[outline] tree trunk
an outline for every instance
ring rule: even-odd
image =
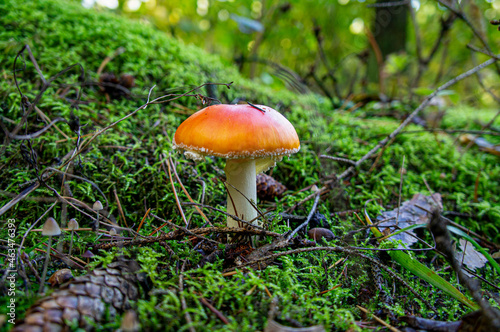
[[[405,50],[407,35],[408,5],[405,1],[397,0],[377,0],[376,14],[372,29],[372,34],[375,42],[378,47],[383,63],[389,54]],[[373,48],[371,54],[369,61],[369,73],[370,81],[374,82],[379,81],[379,71],[383,68],[379,68],[380,64],[378,63]]]

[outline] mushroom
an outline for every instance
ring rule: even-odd
[[[111,236],[112,240],[113,241],[114,241],[117,234],[117,233],[116,229],[112,227],[109,231],[109,235]]]
[[[91,258],[95,256],[90,250],[86,250],[84,254],[82,256],[83,258],[87,258],[87,265],[90,261],[90,257]]]
[[[46,257],[40,283],[39,292],[40,294],[43,293],[45,280],[47,273],[48,266],[50,259],[50,254],[52,242],[52,236],[56,236],[61,234],[61,229],[53,217],[49,217],[44,224],[42,230],[42,236],[48,236],[49,238],[46,253]]]
[[[250,202],[256,203],[256,175],[272,167],[285,156],[298,152],[300,148],[299,138],[292,124],[282,115],[270,107],[258,105],[224,105],[220,104],[207,107],[193,114],[179,126],[174,136],[173,143],[175,149],[183,150],[186,157],[198,161],[209,155],[220,157],[227,159],[225,169],[228,194],[227,203],[227,212],[245,221],[251,221],[257,218],[257,212]],[[228,216],[227,227],[240,227],[239,222]],[[256,220],[253,224],[261,226]]]
[[[72,251],[73,243],[74,231],[78,229],[79,227],[79,225],[77,221],[73,218],[69,220],[68,225],[68,229],[71,230],[71,236],[70,247],[68,255],[71,255]]]

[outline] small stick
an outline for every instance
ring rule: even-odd
[[[150,232],[149,236],[153,236],[155,234],[160,230],[167,225],[168,225],[168,223],[164,223],[164,224],[157,228],[151,233]],[[173,220],[167,220],[170,222]]]
[[[385,152],[386,149],[394,142],[395,138],[394,138],[390,141],[381,149],[372,165],[369,170],[368,173],[370,173],[375,170],[375,169],[379,162]]]
[[[76,136],[74,137],[70,137],[67,139],[63,139],[55,141],[55,143],[60,143],[65,142],[69,140],[75,140],[77,139],[86,137],[91,136],[94,134],[92,133],[88,133],[90,134],[81,135],[80,137]]]
[[[264,110],[261,108],[255,105],[254,105],[247,101],[247,104],[260,111],[265,114],[265,110]]]
[[[320,192],[319,189],[316,193],[316,197],[310,212],[306,220],[300,225],[291,233],[288,235],[287,240],[288,241],[301,229],[306,226],[307,226],[315,212],[319,201],[320,196]]]
[[[169,160],[172,165],[173,172],[175,177],[181,188],[186,195],[188,199],[189,199],[191,203],[194,203],[194,201],[182,183],[176,171],[176,168],[170,156],[169,159]],[[198,212],[205,220],[207,222],[211,225],[209,226],[213,226],[209,219],[208,218],[196,204],[194,207]]]
[[[390,330],[394,332],[401,332],[400,330],[390,325],[375,315],[369,312],[368,311],[368,310],[358,305],[356,305],[356,307],[366,314],[372,317],[373,318],[382,325],[386,327]]]
[[[183,220],[186,225],[187,226],[188,226],[188,222],[187,221],[180,203],[178,198],[176,190],[174,184],[171,172],[171,166],[167,159],[165,155],[163,155],[164,160],[165,159],[163,163],[162,161],[162,166],[165,172],[166,172],[164,164],[167,163],[168,169],[168,173],[169,177],[172,188],[178,209]]]
[[[200,236],[200,235],[212,233],[227,234],[257,235],[264,236],[270,236],[276,238],[280,237],[282,234],[267,231],[265,230],[241,228],[229,228],[227,227],[223,228],[211,227],[194,229],[188,230],[183,227],[176,225],[157,216],[151,213],[150,215],[164,222],[173,228],[177,228],[183,233],[171,232],[155,237],[142,237],[141,239],[137,239],[117,242],[101,243],[95,245],[93,249],[109,249],[119,245],[123,246],[132,245],[130,246],[141,245],[158,242],[166,240],[174,240],[182,238],[186,234],[200,238],[200,239],[209,241],[218,244],[219,242]]]
[[[138,234],[143,224],[151,209],[152,208],[149,208],[143,217],[138,227],[137,232]]]
[[[34,108],[37,113],[44,119],[45,119],[47,124],[51,122],[52,120],[42,111],[36,106]],[[69,137],[56,125],[54,125],[54,128],[60,133],[67,139],[69,139]]]
[[[163,222],[168,224],[172,227],[177,228],[187,234],[194,236],[203,240],[206,240],[215,244],[219,244],[221,242],[216,241],[206,238],[194,233],[186,228],[182,227],[170,222],[163,219],[158,216],[154,215],[156,214],[151,213],[151,216]]]
[[[264,286],[265,291],[269,297],[270,298],[272,299],[273,298],[272,295],[266,285],[264,283],[263,287]]]
[[[336,157],[325,155],[320,155],[319,157],[321,158],[330,159],[332,160],[341,162],[346,163],[353,165],[357,164],[356,163],[355,161],[349,159]]]
[[[223,277],[227,277],[235,275],[239,272],[237,271],[233,271],[229,272],[223,273],[222,274]]]
[[[203,297],[200,294],[200,297],[198,298],[200,302],[204,305],[218,317],[224,324],[228,324],[230,323],[228,319],[219,311]]]
[[[326,293],[336,289],[340,287],[341,287],[340,283],[339,285],[337,285],[330,289],[322,291],[322,292],[317,293],[317,295],[322,295]]]
[[[119,198],[117,194],[116,188],[114,188],[113,191],[117,204],[120,214],[124,223],[127,228],[129,227],[126,220],[121,204]]]

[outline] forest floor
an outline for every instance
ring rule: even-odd
[[[426,323],[417,318],[455,322],[482,306],[482,314],[489,311],[483,306],[496,306],[499,292],[500,194],[499,119],[490,125],[489,135],[474,136],[494,117],[497,111],[453,105],[440,109],[431,105],[417,115],[427,126],[414,122],[353,169],[351,164],[363,158],[402,123],[418,106],[397,101],[360,104],[347,100],[334,105],[318,95],[296,95],[287,91],[277,91],[242,78],[234,67],[199,49],[185,45],[144,24],[50,0],[31,2],[8,0],[0,5],[1,122],[0,185],[1,237],[6,254],[0,257],[2,278],[0,305],[0,330],[11,330],[8,304],[14,298],[18,325],[29,307],[36,304],[48,241],[39,231],[48,217],[52,217],[64,228],[73,217],[81,229],[73,235],[67,230],[52,239],[52,253],[47,276],[67,267],[76,281],[93,273],[121,273],[125,270],[105,268],[125,257],[139,263],[136,294],[129,294],[130,303],[117,303],[116,297],[92,296],[92,300],[104,301],[109,307],[89,313],[77,307],[81,320],[52,322],[76,329],[79,324],[91,324],[98,330],[114,330],[134,318],[143,330],[260,331],[272,321],[291,327],[324,326],[327,331],[368,330],[385,325],[400,329]],[[259,208],[265,217],[265,236],[253,247],[240,243],[228,245],[225,226],[226,193],[222,158],[208,157],[197,163],[174,151],[171,137],[181,122],[211,101],[212,97],[224,103],[245,101],[277,108],[295,127],[301,142],[301,151],[281,161],[269,174],[268,183],[278,182],[287,187],[285,193],[273,194],[271,186],[260,191]],[[396,214],[404,229],[397,241],[379,238],[390,233],[389,228],[367,227],[370,222],[393,222]],[[286,237],[307,219],[309,228],[327,228],[330,240],[314,242],[303,228],[290,239]],[[480,290],[458,281],[452,260],[462,263],[480,284]],[[10,258],[8,249],[15,249],[15,295],[10,294]],[[431,235],[451,225],[453,244]],[[46,295],[55,300],[62,297],[61,289],[47,287]],[[96,201],[102,202],[103,210],[98,213],[92,209]],[[166,94],[161,103],[142,105]],[[96,218],[101,218],[101,228],[92,230]],[[410,247],[413,251],[392,250],[402,245]],[[25,110],[30,112],[16,133]],[[26,50],[15,58],[27,43],[33,56]],[[477,305],[478,295],[488,300]],[[197,88],[207,82],[222,83]],[[434,227],[424,227],[433,219]],[[68,255],[72,236],[72,255]]]

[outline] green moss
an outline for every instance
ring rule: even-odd
[[[391,118],[371,118],[371,109],[367,107],[352,114],[330,109],[323,98],[315,95],[297,96],[287,91],[274,91],[256,84],[240,76],[236,68],[224,63],[217,57],[168,37],[147,24],[131,21],[106,13],[82,9],[78,3],[51,0],[23,1],[7,0],[0,3],[0,75],[0,106],[5,117],[17,122],[20,118],[20,98],[14,83],[12,71],[15,56],[25,43],[29,44],[45,76],[50,77],[71,64],[80,63],[86,70],[83,103],[74,111],[84,125],[82,134],[90,134],[129,113],[144,103],[149,90],[154,84],[153,96],[184,92],[197,85],[207,82],[234,82],[232,88],[220,87],[216,89],[220,100],[226,103],[238,98],[273,106],[281,104],[281,110],[295,126],[303,144],[299,153],[283,160],[271,173],[291,190],[275,207],[279,213],[304,199],[311,192],[299,190],[346,169],[346,165],[318,158],[321,153],[357,160],[370,150],[379,140],[397,127],[399,122]],[[346,256],[339,254],[307,253],[279,259],[280,266],[271,266],[260,272],[239,273],[231,277],[221,277],[222,261],[195,268],[200,256],[188,242],[168,241],[176,256],[171,258],[158,243],[146,248],[129,248],[152,279],[154,288],[149,297],[138,301],[138,313],[144,329],[185,330],[186,326],[178,292],[178,259],[195,263],[186,273],[184,295],[196,330],[262,330],[271,304],[266,288],[278,301],[280,313],[276,320],[285,323],[291,319],[305,325],[324,324],[337,330],[358,329],[354,322],[363,317],[355,305],[360,304],[372,310],[387,308],[398,314],[420,312],[425,316],[428,309],[403,286],[396,281],[397,305],[388,306],[380,301],[370,276],[367,262],[351,257],[338,267],[333,264]],[[418,193],[429,194],[423,180],[427,181],[433,191],[441,193],[445,210],[472,215],[466,218],[452,217],[456,221],[498,243],[500,235],[500,168],[497,157],[472,148],[462,154],[451,136],[424,133],[400,135],[387,147],[373,171],[368,171],[374,160],[370,159],[338,190],[321,202],[318,211],[326,215],[334,232],[339,236],[360,225],[354,216],[335,218],[329,215],[347,209],[361,209],[370,198],[376,200],[367,207],[373,219],[382,209],[392,209],[397,206],[401,163],[404,155],[406,172],[402,193],[403,201]],[[111,215],[123,226],[114,193],[119,197],[127,223],[136,229],[148,208],[161,217],[182,225],[168,176],[162,168],[163,154],[173,156],[179,176],[192,197],[199,201],[202,195],[201,180],[206,185],[204,204],[224,209],[226,196],[224,185],[219,179],[224,162],[216,157],[197,164],[172,151],[171,138],[176,128],[187,116],[176,112],[204,107],[197,98],[182,98],[177,101],[183,109],[173,104],[151,105],[100,136],[79,159],[73,170],[75,174],[96,184],[106,195]],[[20,140],[6,146],[0,158],[0,188],[15,195],[22,191],[27,182],[36,178],[35,170],[23,159]],[[98,80],[96,72],[103,60],[121,46],[126,50],[107,64],[104,72],[129,73],[137,79],[130,98],[107,100],[94,83]],[[64,136],[52,128],[32,142],[41,169],[54,165],[75,147],[75,142],[64,140]],[[57,80],[44,94],[38,106],[50,118],[69,118],[71,103],[61,96],[61,88],[78,83],[77,69]],[[400,271],[407,282],[432,303],[439,301],[442,305],[439,319],[457,318],[468,310],[462,305],[404,271]],[[52,203],[26,200],[11,208],[3,217],[17,219],[17,242]],[[33,102],[41,84],[32,64],[28,61],[26,70],[18,73],[21,91]],[[87,204],[104,199],[88,181],[69,179],[73,197]],[[457,112],[449,111],[443,122],[446,127],[478,129],[470,126],[472,117],[461,107]],[[25,243],[30,260],[41,257],[36,248],[42,248],[41,241],[30,232]],[[75,255],[83,254],[87,244],[97,241],[95,234],[81,234],[75,241]],[[227,327],[198,300],[200,296],[207,299],[229,319],[230,323]],[[141,235],[149,235],[162,224],[149,216],[140,230]],[[185,210],[193,228],[201,226],[205,222],[187,206]],[[29,117],[28,133],[41,129],[44,125],[34,114]],[[70,207],[68,216],[77,218],[83,227],[90,227],[90,220]],[[212,223],[224,224],[226,218],[217,212],[205,210]],[[29,197],[53,198],[53,192],[42,186]],[[19,292],[19,312],[35,301],[35,297],[26,297]],[[289,228],[277,217],[270,226],[271,230],[283,232]],[[473,110],[483,122],[491,118],[491,111]],[[313,205],[311,200],[294,212],[305,216]],[[58,189],[61,185],[59,177],[52,177],[46,184]],[[498,278],[487,265],[482,272],[491,280]],[[59,123],[58,127],[68,136],[75,136],[66,124]],[[59,220],[62,206],[58,203],[50,214]],[[98,261],[108,262],[113,256],[101,251]],[[430,262],[432,253],[417,256],[423,262]],[[188,201],[177,183],[176,189],[181,201]],[[76,98],[75,87],[71,87],[66,99]],[[0,207],[9,202],[11,197],[1,195]],[[453,282],[454,274],[441,272],[442,276]],[[119,327],[118,320],[105,327],[110,329]],[[358,245],[368,245],[360,233]],[[473,201],[478,177],[477,203]],[[263,203],[262,208],[274,207],[269,203]],[[18,290],[25,289],[18,279]],[[324,294],[318,293],[342,285]],[[410,125],[409,130],[421,129]]]

